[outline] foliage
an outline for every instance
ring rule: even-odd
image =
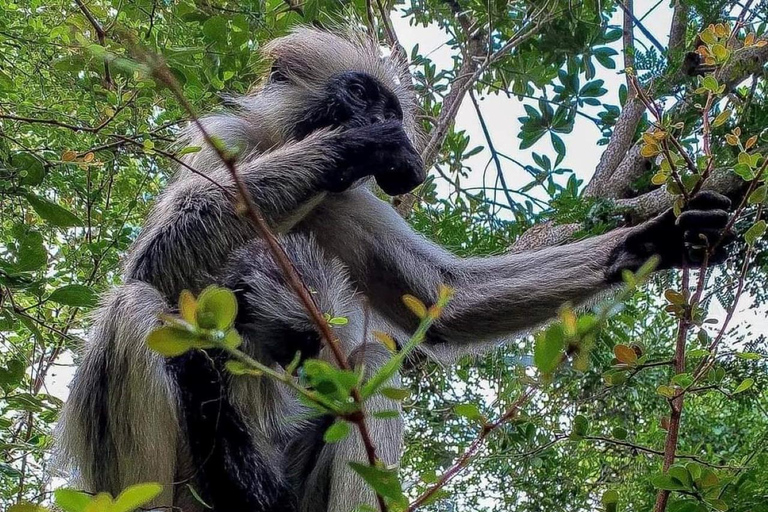
[[[740,55],[764,47],[766,26],[758,14],[765,1],[747,10],[732,1],[685,1],[684,47],[697,52],[703,66],[693,78],[680,72],[684,56],[647,40],[622,48],[621,11],[615,2],[537,2],[413,0],[400,7],[412,26],[439,26],[445,31],[453,64],[442,70],[426,48],[408,48],[426,130],[435,136],[466,61],[492,55],[531,26],[535,32],[482,68],[468,88],[474,99],[505,94],[525,108],[510,133],[471,134],[447,118],[429,183],[421,187],[409,220],[420,232],[465,257],[501,253],[549,220],[584,236],[613,228],[619,221],[641,215],[624,202],[664,188],[676,197],[677,210],[720,170],[737,177],[746,191],[733,224],[744,240],[725,269],[662,274],[621,304],[577,318],[569,309],[539,337],[523,337],[484,358],[448,369],[408,363],[402,351],[379,373],[364,383],[357,373],[317,361],[305,362],[301,383],[254,361],[238,350],[240,337],[232,327],[236,307],[228,291],[214,288],[180,297],[180,313],[149,338],[150,347],[165,355],[214,347],[231,353],[228,371],[243,378],[277,378],[293,386],[317,411],[340,418],[326,433],[326,442],[339,442],[359,423],[361,401],[377,392],[404,402],[409,429],[402,469],[362,464],[354,467],[395,511],[422,500],[424,510],[532,511],[545,510],[652,510],[662,495],[671,512],[719,510],[768,512],[768,417],[765,324],[731,330],[711,323],[711,308],[718,300],[730,314],[745,294],[765,317],[767,254],[764,219],[768,106],[766,75],[748,73],[735,84],[720,72]],[[197,112],[217,108],[223,93],[245,93],[266,70],[257,49],[298,22],[328,23],[353,15],[369,20],[367,2],[286,1],[100,0],[81,2],[0,1],[0,307],[0,506],[16,512],[39,510],[53,502],[64,511],[128,511],[149,502],[157,491],[151,483],[128,488],[118,498],[59,490],[52,498],[51,431],[63,401],[48,387],[81,346],[98,293],[119,282],[119,258],[136,237],[151,203],[172,174],[177,152],[171,143],[188,116],[175,95],[149,76],[140,55],[160,55]],[[618,197],[585,196],[586,171],[567,168],[570,136],[583,121],[600,130],[599,143],[610,149],[628,103],[643,101],[648,111],[629,131],[646,161]],[[407,348],[412,349],[440,309],[405,299],[423,323]],[[492,146],[503,138],[518,141],[521,155],[532,154],[529,164]],[[604,77],[625,67],[627,55],[634,66],[626,85],[612,86]],[[408,391],[386,387],[387,378],[404,365]],[[391,38],[386,11],[373,14],[382,40]],[[528,180],[510,185],[505,181],[506,165],[523,170]],[[670,425],[681,427],[670,460],[667,453]],[[450,468],[461,469],[448,485],[442,479]],[[489,158],[485,171],[477,167],[478,157]],[[336,326],[346,319],[328,316],[327,323]],[[684,395],[682,419],[673,416]],[[384,332],[379,340],[395,348]],[[481,54],[467,57],[479,43]]]

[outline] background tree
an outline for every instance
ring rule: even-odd
[[[54,485],[50,472],[51,432],[61,402],[51,384],[82,341],[96,294],[119,281],[119,258],[137,234],[151,202],[168,179],[180,154],[170,143],[189,116],[174,94],[146,73],[146,55],[160,54],[197,112],[217,107],[222,92],[245,93],[266,69],[256,50],[301,21],[322,23],[357,16],[396,50],[410,57],[428,139],[423,152],[432,177],[417,193],[393,199],[399,211],[426,235],[464,255],[535,249],[648,219],[704,187],[732,195],[738,207],[733,227],[745,236],[728,267],[716,272],[703,267],[660,276],[613,311],[579,364],[562,365],[548,380],[538,380],[546,348],[566,341],[570,317],[567,313],[541,338],[526,337],[488,357],[447,369],[421,363],[408,369],[410,396],[404,399],[410,428],[401,476],[412,510],[594,510],[768,510],[768,428],[765,324],[733,328],[737,300],[746,295],[765,318],[766,248],[763,241],[768,113],[766,1],[664,1],[647,5],[630,1],[415,1],[398,7],[378,0],[348,2],[275,0],[253,2],[136,0],[53,2],[0,0],[0,277],[0,505],[46,502]],[[596,169],[567,169],[569,133],[584,120],[603,131]],[[438,26],[445,34],[452,65],[440,68],[420,46],[401,46],[401,15],[411,27]],[[492,133],[484,119],[483,98],[505,94],[510,104],[525,103],[525,117],[510,120],[507,132]],[[472,135],[455,122],[460,109],[471,106],[480,118],[481,132]],[[661,8],[668,10],[669,28],[653,34],[642,21]],[[600,76],[623,71],[626,83],[613,92]],[[719,324],[706,324],[708,308],[719,302],[726,309]],[[513,155],[500,150],[516,135],[521,150]],[[510,180],[510,166],[522,168],[530,180]],[[487,156],[485,170],[473,163]]]

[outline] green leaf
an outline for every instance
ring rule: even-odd
[[[687,490],[686,486],[677,480],[668,475],[664,474],[660,474],[651,478],[652,485],[658,489],[673,491],[682,490]]]
[[[41,184],[45,176],[45,169],[42,161],[29,153],[16,153],[11,156],[11,166],[17,170],[21,176],[20,184],[24,186],[35,186]]]
[[[180,355],[193,348],[196,348],[197,337],[192,333],[170,326],[163,326],[152,331],[147,337],[146,342],[149,348],[162,355],[168,357],[172,357]]]
[[[544,331],[536,336],[534,351],[534,363],[539,370],[545,374],[550,373],[556,369],[561,359],[565,345],[565,339],[561,324],[553,324]]]
[[[336,420],[326,431],[324,435],[324,441],[327,443],[332,443],[340,441],[346,438],[349,434],[351,429],[349,423],[343,420]]]
[[[203,24],[202,31],[206,39],[212,42],[221,43],[226,43],[228,31],[227,24],[227,19],[223,16],[214,16],[210,18]]]
[[[661,385],[657,387],[657,393],[667,398],[671,398],[675,396],[675,390],[673,387],[665,385]]]
[[[405,505],[407,502],[402,492],[402,488],[396,470],[371,466],[355,462],[349,462],[352,468],[375,492],[397,504]]]
[[[619,500],[619,495],[617,491],[612,489],[603,493],[601,500],[602,504],[606,507],[617,504]],[[615,506],[614,509],[615,511]]]
[[[766,229],[766,221],[760,220],[749,228],[745,234],[745,240],[748,245],[753,245],[757,239],[761,237],[765,233]]]
[[[98,295],[91,288],[78,284],[64,285],[52,292],[47,300],[72,307],[92,307],[96,305],[98,301]]]
[[[38,231],[28,231],[19,238],[16,257],[15,269],[19,271],[32,271],[37,270],[47,265],[48,255],[43,242],[43,237]]]
[[[702,87],[714,93],[716,93],[719,87],[718,81],[714,76],[710,75],[706,75],[701,79],[701,83]]]
[[[614,438],[620,440],[624,440],[628,437],[628,433],[626,429],[622,427],[616,427],[612,430],[612,434]]]
[[[762,185],[754,190],[750,195],[748,199],[748,204],[759,204],[765,202],[768,191],[768,187],[766,185]]]
[[[566,148],[562,138],[557,135],[553,132],[551,132],[550,135],[553,146],[557,154],[557,157],[555,163],[555,168],[561,163],[565,156],[566,152]]]
[[[682,466],[673,466],[669,468],[668,475],[686,487],[690,489],[693,485],[693,481],[691,475],[686,467]]]
[[[474,421],[476,420],[483,419],[483,416],[479,409],[477,405],[473,404],[466,403],[454,406],[454,411],[458,416],[466,418]]]
[[[54,497],[56,505],[61,508],[65,512],[82,512],[91,500],[91,495],[72,489],[62,488],[54,491]]]
[[[746,181],[750,181],[754,179],[756,175],[752,167],[744,163],[740,163],[735,165],[733,169],[736,174]]]
[[[176,156],[179,157],[189,154],[195,153],[201,151],[201,146],[186,146],[177,153]]]
[[[255,368],[252,368],[240,361],[234,360],[229,360],[225,362],[225,367],[231,374],[241,376],[246,375],[258,377],[264,374],[261,371]]]
[[[328,320],[329,325],[340,326],[346,325],[349,323],[349,319],[345,317],[333,317]]]
[[[401,401],[408,397],[411,392],[407,389],[390,387],[386,387],[381,390],[381,394],[386,397],[392,400]]]
[[[201,292],[197,299],[197,308],[196,317],[199,326],[205,329],[212,329],[225,330],[230,328],[233,324],[237,314],[237,301],[233,292],[227,289],[215,286],[209,286]]]
[[[8,512],[49,512],[49,509],[43,506],[37,504],[29,503],[19,503],[12,505],[8,508]]]
[[[56,227],[65,228],[82,226],[83,222],[75,215],[64,208],[49,200],[27,193],[26,198],[36,213],[44,220]]]
[[[572,433],[577,436],[582,437],[588,435],[589,431],[589,420],[583,415],[576,415],[573,420]]]
[[[706,500],[709,505],[716,510],[721,511],[727,511],[729,508],[728,504],[724,501],[720,499],[708,499]]]
[[[754,384],[754,379],[750,378],[746,378],[734,389],[733,394],[737,394],[745,391],[751,388]]]
[[[223,345],[231,349],[235,349],[239,348],[242,344],[242,339],[238,332],[234,329],[230,329],[226,334],[222,341]]]
[[[130,486],[121,492],[115,500],[110,512],[130,512],[140,507],[149,503],[161,493],[163,488],[159,483],[150,482],[152,483],[143,483]]]

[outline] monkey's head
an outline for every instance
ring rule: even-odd
[[[346,129],[377,125],[385,126],[391,136],[395,124],[403,136],[395,136],[403,148],[416,154],[421,138],[414,119],[416,109],[415,98],[407,82],[410,78],[406,62],[396,58],[382,57],[379,45],[361,32],[353,29],[342,35],[309,27],[299,27],[286,36],[273,40],[265,49],[266,56],[272,59],[273,65],[269,79],[261,93],[267,95],[278,94],[282,101],[281,116],[291,118],[284,125],[290,132],[283,135],[287,138],[301,139],[318,130],[332,128]],[[425,177],[423,166],[410,165],[402,169],[394,169],[385,176],[374,176],[385,192],[393,194],[406,192],[421,184]]]

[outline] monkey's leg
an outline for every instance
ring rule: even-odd
[[[94,323],[84,351],[82,362],[76,373],[57,428],[59,464],[75,478],[74,485],[90,492],[106,491],[116,495],[127,486],[141,482],[154,481],[165,486],[161,495],[152,506],[172,506],[178,441],[180,434],[177,416],[177,396],[174,384],[166,371],[164,358],[148,349],[144,341],[147,334],[158,325],[157,315],[167,310],[166,302],[158,291],[145,283],[131,282],[117,288],[108,294],[94,314]]]
[[[193,351],[168,361],[169,367],[176,380],[179,390],[179,400],[187,436],[187,450],[193,464],[180,476],[193,479],[191,484],[215,512],[295,512],[295,498],[283,479],[280,455],[259,429],[252,427],[232,399],[230,392],[230,377],[224,367],[226,356],[215,350]]]
[[[300,497],[301,512],[348,512],[361,503],[376,506],[375,496],[366,483],[347,466],[350,461],[367,463],[366,451],[358,432],[353,431],[347,439],[333,445],[324,446],[323,435],[333,418],[321,418],[306,422],[299,421],[303,411],[294,407],[292,412],[289,408],[264,410],[264,401],[248,399],[256,394],[247,387],[254,379],[239,379],[241,408],[263,418],[279,414],[283,421],[270,436],[275,438],[288,433],[289,440],[285,455],[289,477]],[[287,364],[299,349],[305,357],[316,357],[335,362],[327,347],[320,350],[321,341],[307,312],[285,281],[282,273],[273,262],[262,241],[254,241],[238,253],[229,271],[230,278],[224,283],[236,290],[240,301],[239,328],[244,336],[246,350],[265,361]],[[312,294],[321,311],[335,317],[347,317],[347,324],[335,328],[350,362],[354,367],[365,363],[366,373],[372,373],[391,356],[380,343],[364,344],[364,306],[349,283],[346,271],[337,260],[326,257],[311,238],[301,235],[292,235],[282,239],[283,245]],[[374,397],[366,403],[368,428],[379,457],[388,464],[396,464],[399,460],[402,442],[402,423],[400,419],[373,418],[369,413],[384,410],[399,410],[399,403],[380,397]]]

